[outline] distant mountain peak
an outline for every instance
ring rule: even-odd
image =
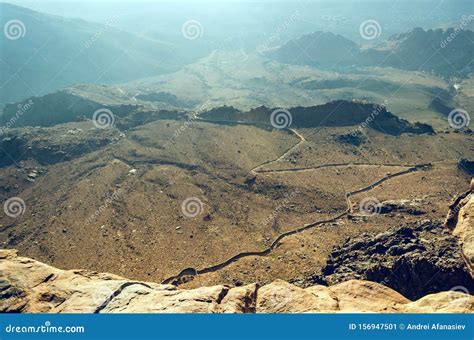
[[[292,40],[269,54],[272,58],[285,63],[310,65],[324,69],[332,69],[341,70],[366,66],[393,67],[408,70],[416,70],[435,73],[445,76],[453,76],[464,77],[473,71],[471,63],[474,52],[474,32],[467,29],[456,28],[438,29],[430,29],[426,30],[420,27],[416,27],[409,31],[391,36],[386,40],[376,45],[359,47],[356,43],[339,35],[320,31],[304,35],[298,39]]]

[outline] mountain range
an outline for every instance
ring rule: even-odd
[[[318,31],[290,41],[278,48],[267,52],[267,55],[276,60],[285,63],[305,65],[326,69],[337,70],[353,69],[366,66],[391,67],[413,71],[423,71],[449,77],[450,76],[465,77],[474,70],[473,56],[474,52],[474,31],[455,28],[428,30],[416,28],[408,32],[392,36],[383,42],[373,45],[359,45],[343,36],[328,32]]]
[[[173,53],[173,45],[120,30],[113,27],[116,17],[112,12],[106,25],[84,21],[79,19],[69,19],[41,13],[25,8],[0,2],[0,20],[6,24],[12,20],[17,20],[22,37],[7,36],[3,33],[0,37],[1,49],[0,78],[0,103],[13,102],[31,96],[40,96],[70,85],[80,83],[110,83],[123,82],[147,76],[164,73],[177,69],[180,63]]]
[[[5,35],[1,35],[0,92],[0,104],[12,103],[33,96],[41,96],[65,87],[78,84],[115,84],[144,79],[143,84],[148,82],[147,78],[179,71],[186,72],[182,65],[195,63],[203,51],[198,52],[207,42],[197,43],[183,38],[185,44],[180,40],[166,41],[159,35],[132,33],[114,27],[121,17],[111,12],[110,17],[103,24],[45,14],[21,7],[0,2],[0,19],[6,23],[12,20],[19,20],[23,25],[21,39],[9,39]],[[406,33],[395,35],[377,44],[361,45],[341,35],[320,31],[304,35],[299,38],[289,40],[279,47],[266,50],[265,55],[282,64],[307,65],[320,70],[357,73],[360,67],[391,67],[404,70],[429,72],[437,75],[463,77],[467,76],[473,70],[472,57],[474,50],[474,33],[465,27],[460,29],[458,28],[427,30],[416,28]],[[226,61],[219,61],[221,65],[243,61],[242,65],[254,62],[252,52],[242,49],[240,54]],[[191,87],[190,93],[191,97],[198,87],[192,83],[186,83]],[[351,99],[343,94],[342,98],[328,96],[325,100],[342,99]],[[275,65],[271,73],[277,72],[286,66]],[[273,105],[267,102],[256,102],[246,108],[263,104]],[[258,85],[258,80],[255,76],[251,84]],[[236,73],[240,72],[240,66],[236,66]],[[261,62],[268,64],[265,57]],[[251,68],[244,72],[254,72]],[[221,88],[226,82],[220,82]],[[198,83],[203,79],[197,78]]]

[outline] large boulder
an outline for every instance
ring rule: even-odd
[[[413,302],[391,289],[377,283],[358,280],[352,280],[328,287],[317,285],[304,289],[279,280],[259,288],[256,284],[233,288],[223,285],[185,290],[174,286],[147,282],[132,281],[115,275],[81,270],[61,270],[31,259],[17,256],[15,250],[0,250],[0,312],[46,313],[285,313],[324,312],[379,312],[468,313],[474,311],[474,297],[466,293],[450,291],[430,295]]]
[[[474,278],[474,197],[472,193],[474,185],[474,179],[471,182],[471,191],[464,196],[451,211],[455,211],[452,214],[455,221],[455,226],[452,234],[458,237],[460,242],[462,255],[470,271],[472,277]]]

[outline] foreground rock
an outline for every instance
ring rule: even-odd
[[[474,197],[472,193],[474,189],[474,179],[471,182],[471,188],[470,192],[465,193],[459,196],[450,207],[450,211],[446,221],[446,226],[452,230],[453,234],[458,237],[461,248],[461,253],[464,259],[472,277],[474,278]]]
[[[474,297],[461,292],[450,291],[429,295],[413,302],[388,287],[373,282],[352,280],[328,287],[318,285],[304,289],[279,280],[260,288],[255,284],[232,288],[223,285],[187,290],[179,290],[175,286],[144,282],[130,281],[115,275],[81,270],[61,270],[28,258],[18,257],[14,250],[0,250],[0,312],[47,313],[135,313],[139,312],[150,313],[293,313],[312,312],[428,312],[454,312],[465,313],[474,311]]]

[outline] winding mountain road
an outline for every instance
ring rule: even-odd
[[[353,191],[345,193],[346,203],[347,207],[346,210],[333,217],[327,219],[315,221],[282,233],[276,237],[268,247],[260,251],[242,252],[235,255],[226,260],[211,266],[199,269],[191,268],[187,268],[181,271],[178,275],[167,278],[161,283],[166,284],[173,283],[179,286],[179,279],[185,276],[193,276],[217,271],[245,257],[256,256],[266,256],[276,249],[282,240],[287,237],[315,227],[321,225],[334,222],[353,213],[350,197],[360,193],[367,192],[375,188],[385,182],[393,178],[405,175],[432,167],[432,163],[410,164],[383,164],[361,163],[340,163],[324,164],[314,167],[294,169],[264,170],[258,170],[263,166],[277,162],[283,159],[294,150],[307,140],[296,129],[286,129],[300,139],[297,143],[287,150],[276,159],[264,162],[248,171],[254,175],[261,173],[277,173],[305,171],[315,171],[319,169],[334,167],[345,167],[362,166],[366,167],[373,166],[383,166],[404,167],[407,169],[391,174],[387,175],[371,184]],[[240,124],[236,121],[231,123]]]

